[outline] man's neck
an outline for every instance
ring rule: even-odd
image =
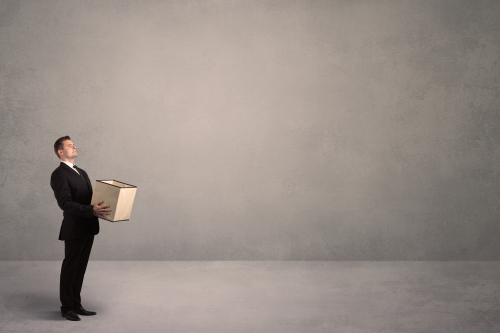
[[[68,162],[72,164],[74,164],[74,158],[72,159],[63,159],[62,157],[61,162]]]

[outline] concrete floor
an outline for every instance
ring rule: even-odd
[[[83,306],[98,313],[92,317],[83,317],[81,322],[70,322],[60,316],[58,294],[58,276],[61,262],[0,262],[0,332],[150,332],[236,332],[240,333],[251,332],[344,332],[348,333],[375,332],[420,332],[424,333],[441,332],[500,332],[500,262],[102,262],[90,261],[82,294]]]

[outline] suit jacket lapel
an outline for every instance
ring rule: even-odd
[[[90,182],[90,178],[89,180],[88,175],[82,171],[82,175],[85,180],[86,183],[91,193],[93,192],[92,187]]]
[[[61,166],[63,166],[65,168],[77,178],[81,181],[85,183],[87,183],[87,182],[82,174],[82,176],[79,176],[77,172],[73,170],[66,164],[62,162],[61,161]],[[87,185],[88,187],[88,184]]]

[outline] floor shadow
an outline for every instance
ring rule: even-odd
[[[58,310],[54,310],[50,311],[49,310],[45,311],[38,311],[33,313],[34,317],[34,318],[44,320],[60,320],[62,319],[61,312]]]
[[[3,295],[4,309],[10,312],[16,313],[17,316],[21,316],[24,319],[58,320],[61,319],[59,299],[58,299],[57,295],[41,294],[33,293],[28,291],[26,292],[21,292],[11,293]]]

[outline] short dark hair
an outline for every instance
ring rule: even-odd
[[[54,144],[54,151],[57,157],[60,159],[60,157],[58,153],[58,150],[63,150],[64,147],[63,142],[67,140],[71,140],[72,139],[68,136],[64,136],[56,140],[56,141]]]

